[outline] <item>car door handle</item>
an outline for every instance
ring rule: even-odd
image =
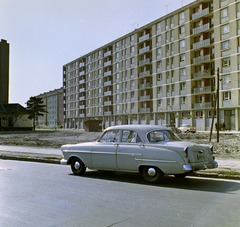
[[[140,147],[144,147],[144,144],[139,144]]]

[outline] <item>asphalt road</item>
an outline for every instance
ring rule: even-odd
[[[0,160],[0,226],[60,226],[103,227],[112,226],[116,227],[147,226],[181,226],[187,227],[190,226],[198,227],[205,226],[232,226],[230,227],[239,226],[240,220],[240,181],[232,180],[186,177],[186,179],[177,179],[173,177],[166,177],[163,184],[153,185],[145,183],[140,174],[130,173],[117,173],[98,171],[87,171],[83,177],[75,176],[71,173],[70,166],[66,166],[51,164],[28,162]]]

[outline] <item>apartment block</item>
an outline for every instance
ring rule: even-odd
[[[84,122],[93,119],[102,120],[104,127],[119,124],[142,124],[173,125],[177,127],[184,123],[193,125],[199,130],[210,130],[212,119],[216,122],[216,100],[217,68],[220,72],[220,93],[219,97],[220,117],[220,124],[225,123],[227,130],[240,130],[240,124],[240,20],[240,0],[197,0],[123,36],[68,63],[63,66],[64,128],[84,128]]]
[[[39,117],[36,125],[39,126],[46,126],[50,127],[63,126],[63,88],[59,88],[61,89],[57,89],[47,92],[46,92],[35,97],[41,98],[43,102],[44,105],[46,105],[46,109],[47,113],[44,113],[44,116],[41,116]]]
[[[6,40],[4,40],[2,39],[0,43],[0,103],[7,104],[9,103],[9,45]]]

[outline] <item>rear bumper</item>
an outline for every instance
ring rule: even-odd
[[[215,161],[214,161],[209,164],[196,165],[196,166],[189,165],[185,165],[183,166],[183,170],[184,172],[188,172],[192,171],[199,170],[211,169],[216,168],[218,167],[218,163]]]

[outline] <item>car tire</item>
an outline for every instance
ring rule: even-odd
[[[143,167],[142,171],[142,175],[145,181],[149,182],[150,183],[158,183],[162,182],[164,176],[163,172],[159,169],[158,168],[149,166],[150,167],[144,166],[146,167]]]
[[[188,174],[186,173],[182,173],[184,174],[175,174],[174,176],[177,178],[181,178],[181,179],[185,178]]]
[[[83,175],[85,173],[86,169],[86,168],[83,162],[78,158],[74,158],[71,162],[71,166],[72,172],[76,175]]]

